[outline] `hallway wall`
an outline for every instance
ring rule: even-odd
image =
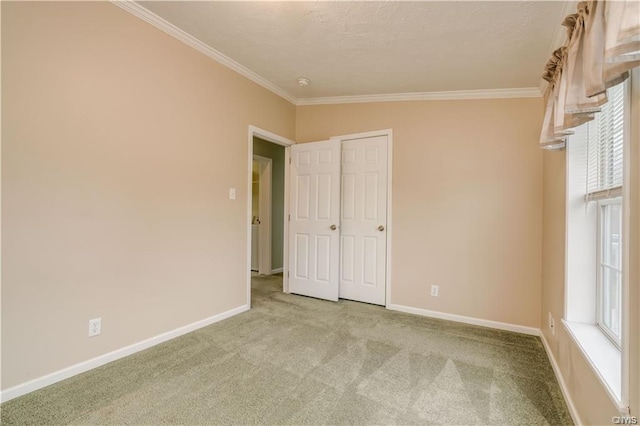
[[[254,155],[258,155],[272,159],[272,208],[271,217],[272,225],[271,229],[272,249],[272,270],[277,270],[283,268],[284,245],[284,216],[285,212],[284,199],[285,157],[285,147],[254,137],[253,146]]]

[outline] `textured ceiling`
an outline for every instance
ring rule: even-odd
[[[423,1],[419,2],[391,1],[386,2],[348,1],[333,2],[227,1],[152,1],[138,3],[160,17],[257,74],[294,97],[300,99],[323,97],[450,91],[528,88],[539,86],[541,71],[549,55],[563,12],[564,2],[545,1],[485,2]],[[296,79],[301,76],[311,79],[311,86],[299,87]]]

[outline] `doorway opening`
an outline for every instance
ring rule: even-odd
[[[254,273],[266,276],[281,273],[287,269],[287,260],[285,255],[287,248],[286,238],[288,225],[286,219],[288,196],[288,168],[289,148],[294,142],[280,136],[254,126],[249,126],[248,143],[248,192],[247,225],[248,244],[247,251],[247,304],[251,307],[251,278]],[[287,289],[287,277],[283,275],[283,290]]]
[[[274,209],[272,205],[272,196],[274,191],[276,196],[276,203],[283,194],[284,188],[283,183],[279,177],[284,174],[284,170],[276,170],[275,176],[272,172],[274,158],[262,156],[253,154],[252,181],[252,228],[251,237],[252,241],[251,270],[263,275],[271,275],[281,264],[281,260],[278,256],[278,249],[282,249],[278,243],[278,231],[282,231],[277,223],[283,219],[278,209]],[[284,156],[284,148],[278,145],[268,146],[272,144],[254,137],[254,152],[265,152],[275,158],[276,167],[283,168],[284,164],[279,157]],[[272,248],[275,255],[275,261],[272,263]],[[276,235],[272,236],[272,230]]]

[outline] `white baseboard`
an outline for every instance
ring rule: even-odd
[[[548,357],[550,361],[557,380],[560,386],[560,388],[570,413],[575,425],[579,426],[584,424],[581,420],[578,414],[575,406],[569,392],[565,381],[555,358],[553,354],[543,333],[541,331],[540,337]]]
[[[250,309],[249,305],[244,305],[204,319],[156,336],[94,358],[32,380],[2,391],[0,395],[0,401],[5,402],[18,397],[90,370],[164,342],[228,318],[246,311]]]
[[[497,329],[521,333],[536,336],[540,335],[540,330],[536,328],[512,324],[476,318],[440,312],[394,304],[390,304],[385,307],[390,310],[398,311],[423,316],[481,326]]]
[[[283,272],[283,268],[281,267],[279,268],[273,269],[271,272],[271,274],[276,274],[281,273]]]

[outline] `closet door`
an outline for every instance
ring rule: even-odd
[[[335,301],[338,301],[338,290],[340,191],[340,140],[298,144],[291,146],[289,241],[289,291],[293,293]]]
[[[385,305],[386,301],[387,193],[387,135],[342,141],[342,173],[341,184],[339,297],[368,303]]]

